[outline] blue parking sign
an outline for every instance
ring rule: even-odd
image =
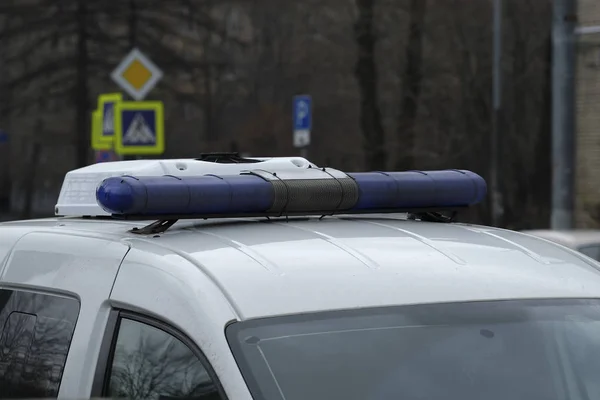
[[[295,147],[302,148],[308,146],[310,143],[310,136],[312,125],[312,99],[310,95],[298,95],[293,98],[293,143]]]
[[[307,95],[294,96],[293,107],[294,130],[310,130],[312,126],[312,101],[311,96]]]

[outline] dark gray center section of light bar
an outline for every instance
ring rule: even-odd
[[[359,189],[354,179],[349,178],[327,179],[293,180],[275,180],[271,181],[275,193],[275,197],[273,205],[269,211],[274,213],[289,212],[326,211],[347,210],[353,208],[358,201],[359,193]]]

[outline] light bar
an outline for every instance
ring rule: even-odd
[[[134,160],[100,163],[87,166],[76,170],[70,171],[66,174],[55,209],[55,214],[61,216],[109,216],[110,214],[103,210],[97,202],[96,195],[97,186],[104,180],[111,177],[130,176],[142,177],[147,176],[152,177],[168,175],[194,177],[202,176],[207,174],[226,175],[238,175],[242,172],[251,169],[261,169],[278,172],[310,169],[318,167],[302,157],[261,158],[244,159],[239,163],[220,163],[195,159]]]
[[[357,210],[382,209],[442,208],[455,208],[471,206],[482,201],[486,195],[487,187],[485,180],[480,176],[470,171],[462,170],[443,170],[441,171],[376,172],[366,173],[353,173],[347,174],[356,181],[360,191],[359,200],[353,208]]]
[[[312,215],[368,213],[377,212],[404,212],[418,210],[452,209],[471,206],[483,201],[487,188],[484,178],[472,172],[461,170],[350,173],[346,174],[333,169],[308,168],[297,172],[272,173],[261,170],[246,171],[236,175],[170,176],[124,176],[107,178],[98,187],[96,193],[97,202],[104,210],[115,217],[142,219],[162,218],[171,216],[175,218],[219,218],[247,216]]]

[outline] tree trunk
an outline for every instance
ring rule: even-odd
[[[205,136],[206,141],[215,141],[218,137],[217,133],[215,130],[213,119],[213,99],[212,82],[213,78],[212,71],[211,60],[206,59],[206,63],[203,69],[204,100],[204,114]]]
[[[0,136],[5,135],[0,140],[0,214],[10,212],[11,202],[12,182],[10,156],[11,144],[7,135],[12,135],[11,128],[11,116],[12,90],[7,83],[6,79],[7,71],[5,64],[5,59],[7,55],[6,49],[10,46],[10,42],[4,37],[0,37],[0,86],[2,95],[0,99],[0,130],[5,132],[0,132]],[[0,22],[0,31],[2,35],[8,24],[8,18],[3,18]]]
[[[364,139],[365,156],[366,168],[374,170],[385,170],[387,166],[387,154],[385,146],[385,137],[380,108],[378,101],[378,72],[376,67],[375,54],[376,39],[373,26],[374,12],[374,0],[357,0],[358,12],[358,18],[355,24],[355,38],[358,49],[358,56],[355,73],[359,85],[360,95],[360,123]]]
[[[534,161],[534,170],[536,174],[531,190],[534,195],[535,202],[541,210],[538,211],[539,222],[546,222],[550,221],[551,213],[549,200],[551,197],[551,175],[547,172],[552,171],[551,150],[552,136],[551,138],[552,88],[552,39],[549,35],[546,41],[546,62],[544,68],[544,80],[542,108],[540,115],[541,119],[540,130],[537,136],[537,146],[535,146]]]
[[[128,39],[129,51],[137,46],[137,26],[138,22],[137,13],[137,8],[135,0],[129,0],[128,21]],[[141,158],[138,156],[127,155],[122,157],[124,161],[125,160],[135,160]]]
[[[20,219],[29,219],[33,217],[34,212],[33,208],[35,196],[38,191],[36,185],[37,175],[39,163],[39,159],[41,154],[41,146],[37,135],[43,135],[43,130],[41,121],[38,121],[36,125],[36,130],[34,133],[33,143],[30,150],[29,162],[27,164],[27,173],[25,177],[23,188],[24,201],[22,206]]]
[[[78,168],[86,166],[89,160],[90,138],[90,130],[89,115],[90,111],[88,79],[88,66],[89,62],[88,55],[88,39],[87,22],[88,16],[86,0],[78,0],[78,18],[77,22],[78,26],[77,37],[77,71],[76,94],[74,97],[76,114],[75,123],[76,145],[76,165]]]
[[[425,15],[427,3],[427,0],[411,0],[410,9],[410,20],[408,40],[405,55],[405,67],[402,80],[404,88],[398,119],[398,136],[400,140],[399,158],[396,167],[399,170],[409,170],[415,168],[415,150],[416,134],[415,129],[418,110],[418,105],[423,77],[422,66],[423,61],[422,54]]]

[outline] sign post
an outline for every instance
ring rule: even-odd
[[[301,156],[305,158],[307,157],[307,149],[310,144],[311,139],[312,117],[312,99],[310,95],[299,95],[293,97],[293,143],[295,148],[300,148]]]

